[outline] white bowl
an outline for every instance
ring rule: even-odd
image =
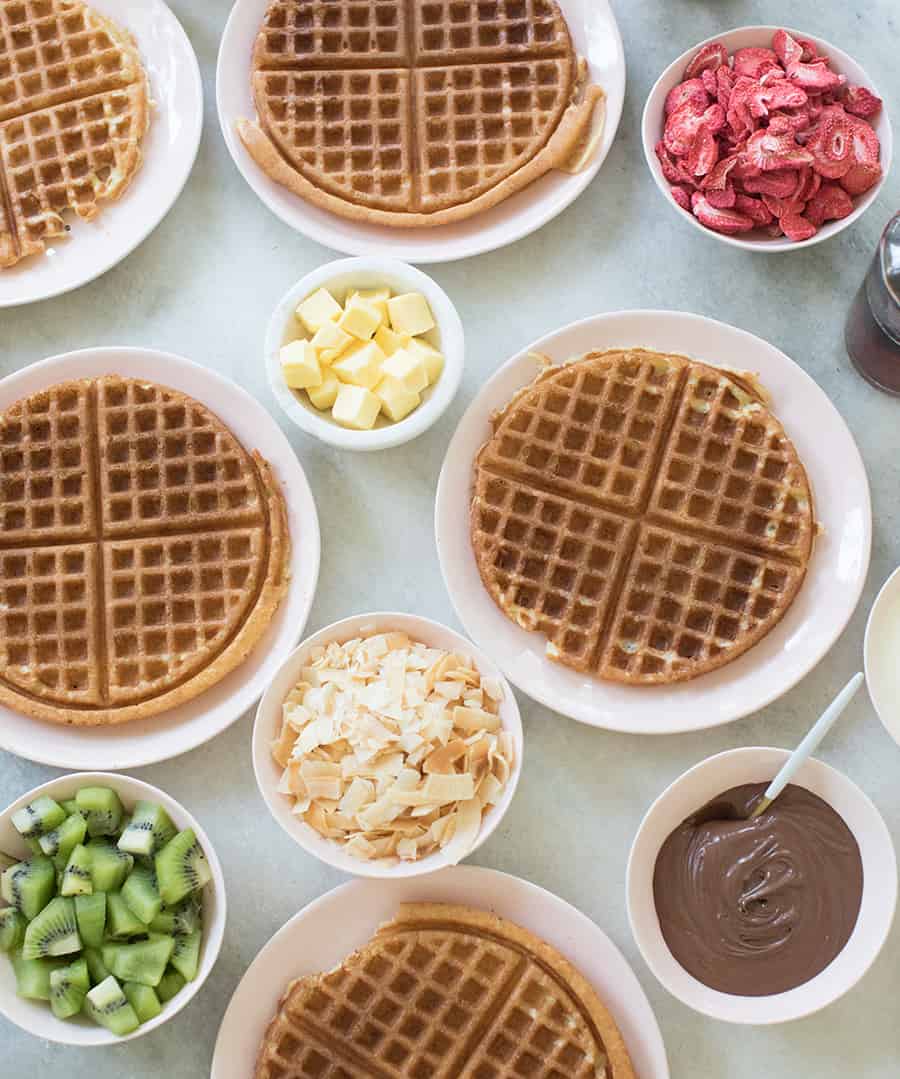
[[[191,814],[171,797],[154,786],[125,775],[101,772],[83,772],[57,778],[24,794],[0,813],[0,850],[14,856],[28,857],[30,851],[10,820],[14,813],[41,795],[47,795],[58,801],[72,798],[79,788],[92,785],[109,787],[117,793],[128,810],[140,799],[161,804],[179,830],[193,829],[205,853],[212,873],[212,880],[203,891],[203,941],[200,966],[196,979],[189,983],[170,1001],[165,1004],[159,1016],[143,1024],[131,1034],[119,1037],[82,1015],[66,1020],[55,1018],[47,1002],[22,999],[16,995],[16,983],[12,965],[7,956],[0,954],[0,1012],[24,1031],[47,1041],[80,1047],[116,1045],[142,1036],[160,1027],[177,1014],[195,997],[213,969],[222,944],[226,920],[226,891],[222,868],[209,837]]]
[[[791,241],[785,237],[775,238],[756,233],[746,234],[749,238],[725,235],[709,229],[675,203],[654,150],[663,133],[665,100],[669,91],[683,80],[683,72],[689,60],[703,46],[712,42],[722,42],[730,54],[743,47],[771,47],[771,39],[778,26],[745,26],[718,34],[700,42],[685,52],[666,68],[651,90],[644,108],[642,120],[642,136],[645,156],[652,175],[667,203],[681,219],[686,220],[705,234],[732,246],[751,251],[770,253],[799,250],[827,240],[855,222],[877,198],[890,170],[892,158],[892,129],[887,113],[887,101],[861,66],[842,50],[814,34],[785,27],[791,35],[812,41],[821,54],[828,56],[832,70],[847,76],[848,82],[866,87],[886,101],[885,105],[872,123],[881,143],[882,179],[868,191],[854,200],[854,211],[842,220],[825,223],[812,238],[804,241]]]
[[[398,879],[428,874],[452,864],[444,851],[438,851],[420,860],[395,864],[359,859],[347,853],[336,843],[321,836],[308,824],[292,813],[291,799],[277,791],[283,771],[271,756],[271,744],[277,739],[281,726],[283,701],[298,681],[310,650],[333,641],[347,641],[361,635],[396,630],[404,632],[412,639],[433,647],[457,651],[472,657],[480,674],[497,680],[503,688],[503,699],[500,704],[501,725],[512,734],[515,756],[511,775],[499,802],[485,813],[477,839],[468,854],[479,848],[496,829],[512,801],[522,769],[523,751],[523,733],[519,709],[511,687],[495,664],[480,650],[460,634],[434,621],[412,614],[381,612],[352,616],[327,626],[305,640],[283,664],[259,704],[252,737],[253,765],[259,789],[271,814],[286,833],[308,852],[334,868],[361,877]]]
[[[331,261],[302,278],[282,297],[269,322],[265,342],[265,358],[268,377],[273,394],[284,411],[300,428],[324,442],[342,449],[372,451],[398,446],[420,435],[438,420],[453,399],[461,379],[465,357],[464,331],[457,310],[445,292],[425,273],[397,260],[374,257],[362,257]],[[313,407],[304,391],[296,391],[287,386],[281,372],[279,353],[281,346],[300,335],[300,329],[293,315],[297,305],[322,286],[343,296],[349,288],[365,289],[388,285],[395,293],[420,292],[427,298],[437,326],[423,337],[444,354],[444,367],[436,383],[424,392],[422,404],[400,422],[392,423],[379,416],[374,429],[367,431],[349,430],[336,423],[329,414]]]
[[[869,694],[876,712],[890,735],[900,744],[900,665],[897,660],[900,653],[900,567],[887,580],[878,595],[870,613],[865,634],[864,651],[865,673]]]
[[[678,824],[719,794],[739,784],[770,781],[789,755],[787,750],[765,747],[750,747],[723,752],[698,764],[672,783],[649,809],[638,830],[628,861],[626,891],[628,915],[634,938],[648,966],[665,988],[684,1004],[714,1019],[740,1024],[761,1025],[780,1023],[812,1014],[841,997],[860,980],[877,957],[890,931],[897,900],[897,863],[891,837],[881,815],[865,794],[844,775],[814,758],[806,762],[793,780],[830,804],[844,820],[858,841],[864,872],[862,903],[856,925],[844,949],[818,976],[788,992],[749,998],[727,994],[709,988],[689,974],[672,955],[661,933],[653,896],[653,876],[659,849]]]

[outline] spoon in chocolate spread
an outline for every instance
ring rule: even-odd
[[[752,820],[764,813],[792,779],[801,766],[812,754],[855,696],[864,680],[863,672],[858,672],[848,683],[813,726],[779,771],[767,788],[747,819]]]

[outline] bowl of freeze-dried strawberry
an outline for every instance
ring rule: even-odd
[[[768,25],[734,29],[699,44],[675,60],[661,75],[647,99],[642,124],[644,151],[654,180],[674,210],[691,224],[734,246],[767,253],[793,250],[827,239],[857,220],[874,201],[891,166],[892,134],[885,104],[871,79],[856,61],[832,44],[806,33]]]

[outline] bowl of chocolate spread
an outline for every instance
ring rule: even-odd
[[[783,749],[752,747],[725,752],[702,762],[677,779],[653,804],[638,830],[629,859],[626,897],[632,932],[646,962],[663,986],[689,1007],[716,1019],[747,1024],[778,1023],[811,1014],[842,996],[861,979],[878,954],[889,932],[897,900],[897,862],[890,835],[875,805],[846,777],[818,760],[808,761],[778,799],[754,821],[748,817],[789,753]]]

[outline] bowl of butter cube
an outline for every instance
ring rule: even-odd
[[[428,275],[398,260],[363,257],[334,261],[305,276],[286,293],[274,311],[267,330],[265,350],[268,377],[273,394],[285,413],[304,431],[335,447],[363,451],[384,449],[400,445],[420,435],[441,416],[458,390],[464,362],[464,334],[460,317],[448,296]]]

